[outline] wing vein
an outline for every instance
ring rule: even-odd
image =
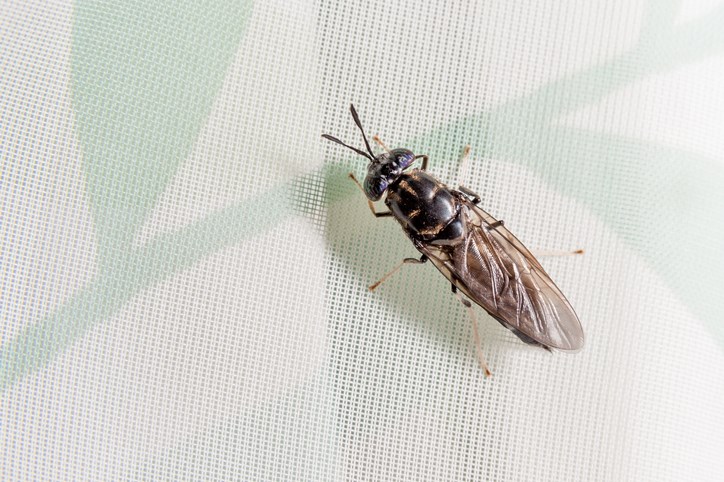
[[[461,214],[467,222],[467,231],[464,239],[457,244],[449,245],[419,244],[418,247],[449,280],[470,298],[525,341],[563,350],[578,350],[583,344],[583,332],[579,321],[571,306],[532,254],[503,226],[489,227],[497,220],[467,200],[461,200]]]

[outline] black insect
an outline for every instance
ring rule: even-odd
[[[349,175],[365,193],[372,213],[377,217],[392,216],[398,221],[416,248],[422,255],[419,259],[407,258],[369,289],[374,289],[405,263],[424,263],[429,260],[451,283],[453,292],[468,309],[473,321],[474,334],[481,366],[490,374],[483,359],[476,323],[470,303],[458,294],[458,289],[526,343],[549,349],[576,351],[583,347],[584,337],[580,322],[570,304],[529,250],[497,220],[476,205],[481,201],[478,195],[466,188],[451,189],[426,172],[429,156],[417,155],[407,149],[390,149],[375,157],[354,107],[350,106],[352,117],[362,133],[367,152],[348,145],[333,136],[322,135],[327,139],[344,146],[369,159],[368,172],[362,187],[353,174]],[[384,202],[390,210],[377,213],[373,203],[386,194]],[[418,158],[422,160],[420,169],[410,167]]]

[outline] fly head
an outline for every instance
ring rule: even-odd
[[[360,130],[362,134],[367,152],[347,144],[337,138],[327,134],[323,134],[322,137],[339,144],[352,150],[369,160],[368,173],[364,181],[364,188],[366,196],[373,201],[379,200],[389,186],[395,182],[406,168],[410,166],[415,160],[414,154],[409,149],[394,149],[375,156],[367,139],[357,113],[353,105],[351,105],[350,109],[353,119]]]
[[[398,148],[383,153],[376,157],[368,166],[368,173],[364,181],[364,189],[367,196],[370,200],[375,201],[379,200],[389,186],[395,182],[406,168],[414,162],[415,158],[413,152],[407,149]]]

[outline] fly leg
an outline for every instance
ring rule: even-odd
[[[423,171],[426,171],[427,169],[429,158],[427,155],[419,155],[414,158],[415,159],[422,159],[422,164],[420,169]]]
[[[394,274],[405,264],[422,264],[427,262],[428,258],[426,255],[422,255],[419,259],[413,258],[405,258],[392,269],[376,282],[368,287],[369,291],[374,291],[380,285]]]
[[[375,142],[385,151],[389,152],[390,150],[376,134],[373,138],[374,142]]]
[[[467,167],[469,159],[471,148],[469,145],[465,145],[462,155],[460,159],[460,165],[458,171],[458,175],[457,184],[462,192],[468,193],[462,190],[462,186],[463,182],[463,178],[467,173]],[[473,193],[473,198],[478,196]]]
[[[464,147],[460,162],[460,166],[458,172],[458,181],[457,179],[458,190],[468,196],[473,204],[477,205],[481,200],[480,196],[476,193],[463,185],[462,180],[464,175],[467,174],[467,168],[471,147],[468,145]]]
[[[480,197],[476,193],[469,189],[463,186],[459,186],[458,188],[460,192],[461,192],[468,196],[473,204],[476,205],[481,201]],[[497,220],[487,225],[488,229],[495,229],[499,227],[504,226],[504,220]]]
[[[480,196],[476,193],[468,188],[462,185],[462,180],[463,176],[467,171],[467,166],[471,149],[469,145],[464,147],[460,162],[458,185],[458,190],[470,198],[471,202],[475,205],[479,204],[481,200]],[[542,250],[533,252],[534,256],[561,256],[580,255],[584,253],[583,249],[576,249],[578,250],[568,251]],[[497,220],[487,226],[490,229],[495,229],[504,225],[504,220]]]
[[[477,205],[481,200],[478,194],[477,194],[471,190],[459,184],[458,189],[458,190],[468,196],[473,204]]]
[[[572,256],[585,254],[583,249],[578,249],[570,251],[548,250],[531,250],[533,255],[536,257],[555,257]]]
[[[488,367],[483,354],[481,341],[478,329],[478,325],[471,302],[462,297],[454,284],[451,284],[452,292],[456,297],[467,309],[472,324],[473,338],[475,343],[478,362],[486,377],[492,376],[492,374]]]
[[[368,206],[370,210],[375,217],[388,217],[393,215],[391,211],[380,212],[376,211],[375,207],[371,200],[367,199]],[[362,192],[366,196],[364,189],[353,173],[349,173],[349,176],[354,182]]]

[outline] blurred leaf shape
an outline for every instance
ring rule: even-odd
[[[87,178],[89,196],[98,238],[101,268],[115,262],[122,262],[122,253],[128,251],[134,234],[179,166],[187,157],[210,110],[236,52],[251,11],[251,2],[214,0],[203,2],[140,1],[104,2],[81,0],[75,4],[72,53],[73,104]]]

